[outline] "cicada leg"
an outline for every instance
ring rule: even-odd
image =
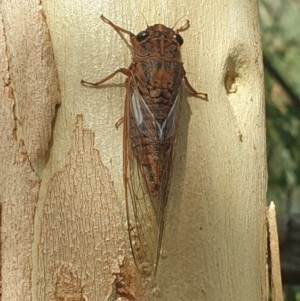
[[[109,80],[116,75],[116,74],[121,73],[127,76],[127,77],[130,76],[130,70],[125,68],[121,68],[112,73],[108,76],[102,79],[97,82],[93,83],[83,80],[81,80],[81,84],[84,86],[88,87],[97,88],[101,86],[104,83]],[[118,130],[118,128],[124,121],[124,117],[121,117],[115,124],[115,126]]]
[[[124,123],[124,117],[122,117],[118,119],[115,124],[116,129],[118,129],[121,124]]]
[[[128,36],[133,36],[134,34],[127,30],[123,28],[116,25],[108,19],[102,15],[100,17],[103,21],[111,26],[119,33],[121,32],[130,35]]]
[[[95,83],[88,82],[84,80],[81,80],[81,84],[84,86],[88,87],[92,87],[97,88],[107,81],[109,80],[116,75],[116,74],[121,73],[127,76],[130,76],[130,70],[125,68],[119,68],[119,69],[115,71],[108,76]]]
[[[192,86],[189,82],[186,76],[183,77],[184,81],[187,88],[187,89],[192,96],[200,98],[205,101],[208,101],[207,97],[207,93],[205,93],[197,92]]]

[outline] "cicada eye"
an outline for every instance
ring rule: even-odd
[[[182,37],[180,37],[182,36],[178,34],[174,34],[173,38],[177,41],[180,46],[182,45],[184,41]]]
[[[138,33],[136,37],[137,41],[140,42],[146,39],[149,35],[150,34],[146,31],[141,31],[143,32]]]

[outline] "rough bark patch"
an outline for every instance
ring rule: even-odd
[[[53,300],[68,300],[72,297],[76,300],[105,300],[111,293],[116,276],[120,271],[120,266],[123,261],[125,249],[123,228],[121,219],[120,208],[112,181],[108,170],[101,161],[99,153],[94,147],[94,135],[92,131],[83,128],[83,117],[78,115],[74,133],[73,144],[67,158],[68,162],[62,170],[54,175],[49,184],[45,202],[44,212],[42,223],[41,242],[39,252],[39,273],[41,277],[38,300]]]

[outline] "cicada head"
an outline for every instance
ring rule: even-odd
[[[180,47],[183,43],[183,39],[181,35],[176,31],[161,24],[155,24],[142,31],[136,35],[131,36],[131,42],[133,47],[133,51],[134,57],[139,58],[151,57],[156,58],[161,58],[180,59]]]

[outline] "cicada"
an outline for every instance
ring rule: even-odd
[[[95,83],[80,81],[84,86],[98,88],[117,74],[121,73],[126,76],[126,94],[124,116],[117,124],[124,123],[123,132],[123,174],[126,197],[126,202],[128,229],[131,247],[136,266],[143,275],[147,276],[156,274],[161,248],[166,210],[170,187],[174,156],[174,148],[177,136],[181,106],[181,90],[183,82],[191,95],[206,100],[207,96],[205,93],[198,93],[191,85],[187,79],[183,65],[180,59],[180,48],[183,43],[183,39],[180,33],[188,29],[190,25],[188,20],[181,28],[174,29],[161,24],[150,26],[136,35],[127,30],[116,25],[102,15],[101,19],[108,24],[120,35],[127,34],[130,38],[130,44],[128,43],[132,53],[132,62],[129,68],[120,68],[108,76]]]

